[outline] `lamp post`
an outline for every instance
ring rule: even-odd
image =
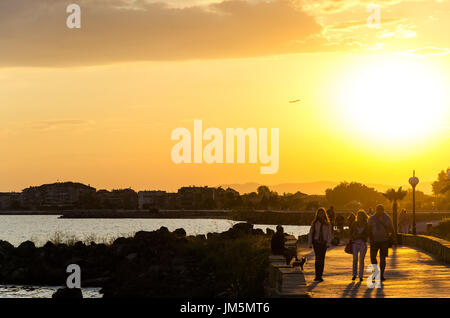
[[[415,195],[415,189],[419,182],[419,180],[415,175],[415,169],[413,172],[413,178],[412,176],[409,180],[409,182],[413,189],[413,235],[416,235],[416,218]]]

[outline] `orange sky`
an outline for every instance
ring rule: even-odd
[[[65,25],[65,1],[43,0],[38,2],[5,0],[0,3],[0,46],[5,48],[0,54],[0,191],[20,190],[30,185],[69,180],[84,182],[98,188],[175,189],[182,185],[256,182],[270,184],[327,180],[404,185],[415,168],[422,181],[433,181],[439,171],[449,166],[450,117],[448,88],[450,83],[449,25],[450,1],[378,1],[381,7],[381,28],[368,28],[367,23],[366,1],[213,1],[179,1],[175,7],[172,1],[74,1],[82,7],[82,29],[70,31]],[[169,138],[173,129],[184,126],[192,131],[194,119],[202,119],[204,128],[277,128],[280,132],[280,167],[275,175],[260,175],[260,164],[174,164],[169,155],[175,142]],[[288,103],[295,99],[302,99],[297,103]]]

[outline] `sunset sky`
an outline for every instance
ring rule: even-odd
[[[440,0],[385,1],[339,0],[217,0],[72,0],[0,0],[0,191],[19,191],[28,186],[58,181],[79,181],[102,189],[122,188],[175,190],[182,185],[211,185],[252,182],[268,184],[321,181],[356,181],[397,186],[406,184],[414,168],[422,181],[434,181],[439,171],[450,166],[450,1]],[[202,120],[204,128],[280,128],[280,164],[278,174],[260,175],[260,164],[173,164],[170,154],[175,142],[169,138],[176,127],[186,127],[192,132],[195,118]],[[81,6],[81,29],[68,29],[66,8],[72,2]],[[381,26],[372,29],[365,23],[370,14],[366,9],[367,3],[377,3],[381,9]]]

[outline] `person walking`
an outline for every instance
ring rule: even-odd
[[[364,261],[367,250],[367,243],[369,234],[368,223],[368,216],[364,210],[361,210],[357,212],[356,221],[352,225],[350,229],[350,236],[352,241],[353,263],[352,273],[353,272],[352,280],[355,280],[358,273],[358,255],[359,257],[359,276],[360,282],[362,282],[364,273],[365,267]]]
[[[346,221],[348,228],[348,234],[350,238],[350,229],[352,228],[354,221],[355,223],[356,217],[355,215],[352,211],[348,216],[346,220]]]
[[[395,243],[394,234],[394,229],[393,224],[391,219],[385,212],[383,205],[378,205],[375,214],[369,218],[368,224],[370,245],[370,253],[371,261],[373,265],[377,264],[377,256],[379,250],[380,256],[380,267],[381,281],[385,280],[386,257],[388,257],[388,250],[391,245]]]
[[[308,246],[314,249],[315,259],[315,277],[314,281],[322,282],[325,262],[326,251],[330,247],[332,236],[332,228],[325,209],[323,208],[319,208],[316,213],[309,232],[308,239]]]
[[[400,214],[399,219],[399,232],[402,233],[407,234],[409,233],[410,223],[409,215],[408,215],[406,210],[404,209],[403,209]]]

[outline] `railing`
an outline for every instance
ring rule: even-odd
[[[450,242],[445,240],[430,236],[421,235],[403,234],[398,234],[399,242],[404,245],[415,247],[419,248],[434,255],[446,263],[450,263]]]

